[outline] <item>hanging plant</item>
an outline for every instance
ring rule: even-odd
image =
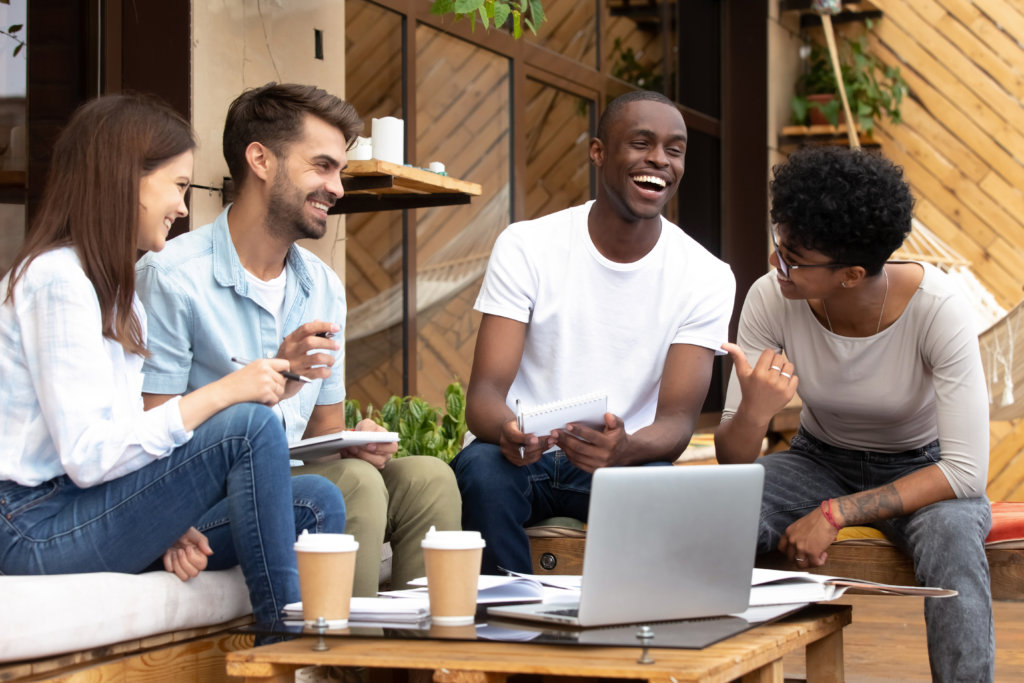
[[[478,16],[485,29],[489,29],[493,22],[494,28],[504,28],[510,31],[515,39],[519,39],[522,35],[523,24],[536,36],[536,29],[546,20],[541,0],[433,0],[430,9],[431,14],[442,16],[454,15],[455,20],[468,18],[474,31]]]

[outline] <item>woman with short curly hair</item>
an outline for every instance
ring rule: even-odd
[[[737,343],[724,345],[735,362],[723,417],[715,438],[717,458],[723,463],[754,462],[771,418],[799,392],[802,403],[800,427],[788,450],[758,459],[766,469],[758,552],[781,551],[801,569],[821,565],[840,528],[850,525],[874,525],[912,557],[920,583],[958,590],[958,597],[924,601],[932,676],[939,681],[987,681],[993,678],[994,636],[988,567],[983,546],[992,521],[985,493],[989,446],[986,389],[971,308],[942,272],[927,264],[888,260],[911,230],[913,199],[899,167],[872,153],[835,147],[801,149],[773,171],[771,215],[772,271],[753,284],[741,312]]]

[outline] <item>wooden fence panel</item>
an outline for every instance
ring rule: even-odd
[[[904,125],[881,122],[877,135],[884,153],[902,166],[918,200],[916,216],[968,260],[979,279],[1006,309],[1024,299],[1024,59],[1024,4],[1005,0],[872,0],[883,13],[870,41],[873,49],[887,64],[899,66],[910,88],[910,96],[903,109]],[[991,424],[991,456],[988,492],[993,499],[1024,500],[1024,421]]]

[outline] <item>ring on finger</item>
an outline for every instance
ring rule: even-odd
[[[785,372],[780,370],[780,375],[787,378],[792,378],[792,374]]]
[[[781,367],[777,365],[771,365],[770,368],[771,370],[780,371],[781,373]]]

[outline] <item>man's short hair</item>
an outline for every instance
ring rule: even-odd
[[[308,114],[318,117],[341,131],[350,148],[363,128],[362,120],[351,104],[315,86],[271,82],[263,86],[245,91],[231,103],[227,114],[223,136],[223,153],[236,186],[240,186],[246,177],[248,170],[244,152],[250,143],[259,142],[280,156],[287,146],[301,137],[303,117]]]
[[[645,101],[652,101],[661,103],[677,109],[676,104],[669,98],[663,94],[655,91],[638,90],[631,91],[616,98],[609,103],[600,117],[597,129],[596,137],[603,142],[607,142],[608,131],[612,124],[621,114],[626,105],[634,102]]]

